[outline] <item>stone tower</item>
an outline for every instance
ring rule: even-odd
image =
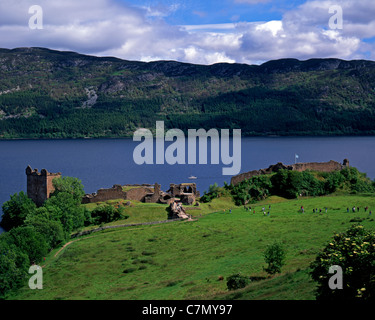
[[[42,169],[39,174],[38,169],[33,170],[29,165],[26,169],[27,181],[27,193],[28,197],[32,199],[37,206],[41,206],[50,196],[54,189],[52,182],[53,179],[61,177],[61,173],[49,173],[46,169]]]

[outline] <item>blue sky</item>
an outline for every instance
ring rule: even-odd
[[[299,0],[292,0],[268,1],[264,3],[257,3],[253,4],[237,2],[233,0],[225,0],[221,1],[207,0],[203,1],[199,0],[183,0],[179,1],[169,0],[152,1],[148,0],[120,0],[121,2],[141,7],[152,7],[156,9],[164,10],[168,11],[168,8],[171,8],[171,14],[164,19],[172,25],[186,25],[209,24],[216,24],[229,23],[243,21],[261,21],[280,20],[284,12],[301,4],[307,1]]]
[[[370,59],[374,60],[375,32],[375,0],[278,0],[224,0],[220,1],[208,0],[125,0],[38,0],[38,4],[42,10],[42,19],[32,20],[34,16],[28,12],[30,7],[35,4],[33,0],[0,0],[0,47],[7,48],[38,46],[102,56],[114,56],[129,60],[151,61],[156,60],[174,60],[202,64],[211,64],[220,62],[258,64],[271,60],[285,58],[296,58],[302,60],[313,58]],[[343,28],[334,28],[330,23],[334,17],[342,20]],[[43,21],[42,28],[37,29],[30,27],[30,19],[35,23]],[[338,7],[342,10],[342,15],[330,9]]]

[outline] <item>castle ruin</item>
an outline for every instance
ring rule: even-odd
[[[30,199],[32,199],[37,206],[41,206],[50,196],[55,190],[52,181],[56,178],[60,178],[62,173],[49,173],[46,169],[42,169],[39,173],[37,168],[33,170],[29,165],[26,169],[27,181],[27,194]]]
[[[344,158],[343,164],[332,160],[328,162],[324,162],[320,163],[316,162],[306,163],[298,163],[291,165],[285,165],[280,162],[274,165],[272,165],[266,169],[255,170],[237,175],[231,178],[231,185],[237,185],[243,181],[251,178],[255,176],[268,174],[275,173],[282,169],[288,170],[292,170],[302,172],[307,170],[324,172],[328,172],[339,171],[345,168],[349,167],[349,160]]]
[[[136,185],[121,185],[117,184],[112,187],[107,189],[103,188],[94,193],[85,195],[82,199],[82,204],[101,202],[120,199],[138,201],[146,203],[159,203],[168,204],[176,200],[188,205],[193,204],[200,195],[195,183],[170,184],[170,188],[167,192],[161,191],[161,185],[157,183],[153,185],[148,184]],[[54,178],[61,178],[61,173],[51,173],[42,168],[41,172],[28,166],[26,169],[27,181],[27,196],[32,199],[37,206],[41,206],[48,199],[55,189],[52,182]]]
[[[170,188],[167,192],[161,191],[161,185],[155,183],[153,186],[148,184],[136,185],[115,185],[111,188],[105,189],[100,189],[95,193],[85,195],[82,200],[82,204],[101,202],[112,200],[120,199],[138,201],[146,203],[159,203],[168,204],[175,199],[179,199],[183,204],[190,205],[194,203],[196,198],[200,196],[200,194],[196,187],[196,183],[170,184]]]

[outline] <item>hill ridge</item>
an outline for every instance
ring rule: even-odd
[[[368,60],[355,60],[349,61],[333,58],[311,59],[303,61],[295,59],[282,59],[269,61],[259,65],[220,63],[209,65],[202,65],[166,60],[146,62],[124,60],[114,57],[100,57],[68,51],[60,51],[36,47],[26,48],[0,49],[0,138],[54,138],[117,137],[130,136],[139,127],[154,128],[156,120],[164,120],[167,128],[178,128],[184,130],[191,128],[241,128],[243,135],[332,135],[375,134],[375,124],[371,121],[375,108],[375,62]]]

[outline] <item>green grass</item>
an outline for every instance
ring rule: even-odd
[[[163,300],[184,299],[244,299],[313,300],[315,285],[308,273],[309,265],[334,234],[346,230],[353,224],[350,220],[358,216],[366,228],[375,229],[374,219],[364,212],[364,207],[375,208],[375,197],[363,195],[342,195],[316,198],[289,200],[273,197],[254,206],[256,213],[248,212],[242,207],[236,207],[226,198],[215,199],[212,203],[201,205],[201,211],[190,211],[199,218],[195,222],[174,222],[167,224],[116,229],[95,233],[70,244],[56,258],[57,248],[47,257],[43,271],[43,290],[30,290],[27,286],[21,289],[12,299],[129,299],[159,299]],[[275,241],[281,241],[287,250],[286,263],[281,274],[268,278],[262,267],[266,266],[263,256],[264,248]],[[138,204],[128,210],[134,210],[132,219],[154,219],[159,213],[162,218],[166,206],[146,204]],[[239,272],[250,277],[264,277],[264,280],[254,281],[246,288],[231,292],[226,289],[226,277]],[[360,207],[360,213],[346,213],[346,207]],[[266,206],[266,211],[271,203],[270,216],[263,216],[262,207]],[[313,208],[322,208],[322,214],[311,213]],[[305,213],[298,212],[302,205],[305,209]],[[232,213],[227,212],[232,207]]]

